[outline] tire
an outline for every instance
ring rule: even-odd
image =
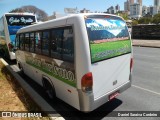
[[[18,65],[18,66],[20,70],[20,74],[23,76],[25,76],[25,74],[23,68],[19,62]]]
[[[46,93],[48,98],[53,101],[56,102],[57,100],[55,90],[53,86],[52,86],[48,80],[43,80],[43,85],[45,92]]]
[[[1,53],[2,51],[2,57],[5,58],[6,58],[6,52],[2,49]]]

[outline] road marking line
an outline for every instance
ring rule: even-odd
[[[133,54],[133,56],[141,56],[146,57],[155,58],[156,57],[157,59],[157,56],[145,55],[137,54]]]
[[[153,93],[157,95],[160,95],[160,93],[154,91],[144,88],[134,85],[131,85],[134,87],[142,90],[147,91],[151,93]]]

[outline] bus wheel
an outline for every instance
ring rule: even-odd
[[[48,80],[43,80],[43,86],[47,95],[49,98],[50,99],[55,102],[56,102],[56,95],[54,87],[52,87],[52,86]]]
[[[3,51],[4,50],[0,49],[0,54],[3,55]]]
[[[5,59],[6,57],[6,53],[3,49],[2,51],[2,55]]]
[[[19,62],[18,65],[18,66],[20,70],[20,73],[23,77],[25,74],[23,68]]]

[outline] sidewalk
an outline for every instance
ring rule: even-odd
[[[138,46],[147,47],[160,48],[160,40],[144,40],[136,39],[132,39],[132,42],[133,46]]]
[[[19,70],[16,65],[9,65],[4,59],[0,57],[0,60],[3,64],[8,70],[11,75],[13,75],[13,79],[14,77],[15,79],[23,89],[24,90],[26,91],[32,100],[36,103],[41,111],[38,111],[41,113],[42,113],[41,110],[42,111],[48,115],[48,117],[47,116],[43,116],[42,120],[43,119],[47,120],[48,118],[49,116],[49,119],[54,120],[66,120],[49,104],[48,103],[48,102],[33,89],[24,79],[23,81],[23,78],[17,73]],[[19,96],[22,95],[26,95],[24,94],[20,94],[18,97],[22,97],[22,98],[26,96]],[[30,113],[34,112],[34,108],[33,111],[25,111],[29,113]],[[26,109],[32,110],[28,108],[27,109],[28,105],[25,104]],[[14,114],[14,107],[13,111],[8,110],[10,111],[8,112],[13,112]],[[36,118],[41,120],[41,118],[42,117]],[[27,99],[25,98],[25,102],[29,102],[27,101],[26,101]],[[21,109],[20,111],[16,111],[21,113]],[[5,111],[9,109],[7,107],[7,109]],[[33,118],[32,118],[33,120],[35,119]],[[15,95],[14,97],[16,97]],[[15,102],[14,100],[13,102]],[[3,107],[2,105],[1,107]],[[12,107],[11,105],[10,107]],[[18,116],[17,119],[18,120]],[[9,77],[10,79],[10,76]],[[50,113],[47,113],[48,112]]]

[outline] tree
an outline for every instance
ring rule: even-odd
[[[133,26],[138,24],[138,21],[137,20],[133,20],[132,23]]]
[[[155,15],[154,16],[152,22],[152,23],[157,24],[159,24],[160,22],[160,13]]]
[[[147,17],[143,17],[139,19],[138,22],[140,24],[147,24],[151,23],[152,19],[153,18]]]
[[[125,20],[128,20],[128,14],[127,13],[117,12],[116,14],[120,16]]]
[[[124,20],[128,20],[128,15],[126,14],[121,14],[121,18],[122,16]]]
[[[11,13],[15,12],[13,13],[17,12],[15,13],[24,12],[22,13],[26,12],[36,14],[38,22],[39,21],[44,21],[48,20],[48,16],[46,12],[34,6],[30,5],[26,6],[22,6],[22,7],[11,10],[10,13]]]

